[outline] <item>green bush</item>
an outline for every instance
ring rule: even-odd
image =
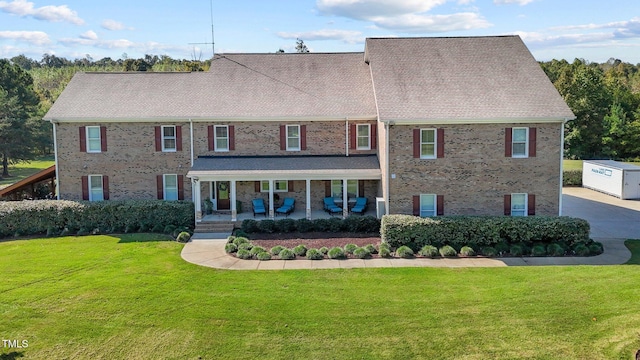
[[[368,250],[367,252],[367,249],[362,247],[358,247],[353,251],[353,255],[357,258],[360,259],[364,259],[370,257],[370,254]]]
[[[175,232],[176,227],[175,225],[169,224],[164,227],[163,232],[165,234],[172,234],[174,230]]]
[[[378,252],[376,248],[373,244],[367,244],[364,248],[371,254],[377,254]]]
[[[275,227],[277,231],[287,233],[296,231],[296,221],[292,219],[286,218],[285,219],[281,219],[276,221],[275,223]]]
[[[279,252],[279,257],[284,260],[290,260],[295,259],[296,256],[294,252],[290,249],[289,249],[286,248]]]
[[[320,251],[318,249],[312,248],[308,250],[307,249],[306,255],[307,259],[312,260],[321,260],[324,258],[324,254]]]
[[[241,231],[242,231],[248,234],[259,232],[259,230],[258,225],[259,221],[252,219],[247,219],[242,222],[241,227]]]
[[[307,248],[305,245],[301,244],[293,248],[293,252],[294,252],[296,256],[300,256],[302,257],[306,256]]]
[[[439,250],[440,255],[444,257],[455,257],[457,256],[457,252],[452,246],[446,245],[444,246],[442,246]]]
[[[356,233],[379,233],[380,227],[380,220],[373,216],[369,216],[351,215],[343,220],[343,230],[346,231]]]
[[[354,253],[355,249],[356,249],[359,247],[355,244],[350,243],[345,245],[344,248],[345,253],[352,254]]]
[[[177,241],[182,243],[186,243],[187,242],[191,239],[191,235],[189,232],[183,231],[184,232],[180,232],[176,238]]]
[[[270,253],[275,256],[278,256],[283,249],[285,249],[285,247],[278,245],[276,245],[270,249]]]
[[[548,245],[547,246],[546,251],[549,256],[557,257],[564,256],[565,254],[565,250],[563,247],[556,243],[552,243]]]
[[[515,244],[510,247],[509,252],[512,256],[522,256],[524,253],[522,246],[517,244]]]
[[[248,238],[248,234],[245,232],[241,230],[236,230],[235,232],[235,236],[238,237],[243,237]]]
[[[509,252],[510,250],[510,245],[504,241],[500,241],[499,243],[495,244],[495,246],[494,247],[498,254],[505,254]]]
[[[396,256],[404,258],[413,258],[414,256],[414,252],[410,247],[406,246],[402,246],[397,249],[396,250]]]
[[[233,253],[237,251],[238,249],[238,247],[233,243],[227,243],[225,246],[225,252],[228,253]]]
[[[472,247],[467,246],[463,246],[460,251],[460,254],[464,256],[475,256],[476,254]]]
[[[260,253],[265,252],[267,251],[263,247],[257,246],[253,246],[250,250],[250,254],[253,256],[255,256]]]
[[[494,257],[498,255],[498,254],[495,248],[490,246],[484,246],[486,247],[482,247],[481,252],[482,255],[489,257]]]
[[[242,243],[236,246],[238,246],[238,251],[242,250],[246,250],[248,251],[252,249],[253,247],[253,245],[249,243]]]
[[[435,246],[429,245],[425,245],[420,249],[419,254],[419,255],[433,258],[439,256],[439,252],[437,248]]]
[[[247,238],[243,237],[235,237],[232,241],[234,244],[238,246],[242,244],[249,243],[249,240]]]
[[[338,232],[345,231],[345,229],[343,225],[343,219],[339,218],[337,218],[331,217],[333,218],[328,219],[328,231],[331,232]]]
[[[328,253],[329,249],[326,247],[321,247],[319,250],[322,254],[326,255]]]
[[[535,245],[534,247],[533,245],[531,252],[532,256],[545,256],[547,255],[545,246],[543,245]]]
[[[591,253],[589,248],[587,245],[580,243],[581,244],[577,244],[573,249],[573,252],[578,256],[587,256],[591,255]]]
[[[574,186],[581,187],[582,185],[582,170],[563,170],[563,186]]]
[[[602,254],[604,250],[602,244],[598,242],[594,242],[590,244],[588,248],[589,248],[590,255],[597,255]]]
[[[296,220],[297,221],[295,225],[297,230],[304,233],[314,231],[314,224],[312,221],[305,218],[304,218]]]
[[[239,249],[236,254],[237,257],[241,259],[250,259],[251,257],[249,250],[243,249]]]
[[[330,259],[343,259],[346,257],[344,252],[342,248],[338,247],[334,247],[330,249],[327,254]]]
[[[267,233],[272,233],[276,231],[276,227],[275,222],[274,220],[266,219],[258,222],[258,229],[260,232]]]
[[[50,226],[47,228],[46,235],[48,237],[54,237],[60,234],[61,231],[58,229],[52,226]]]
[[[379,247],[378,252],[379,256],[383,258],[387,258],[391,257],[391,252],[389,248],[387,247]]]
[[[271,254],[265,251],[264,251],[255,255],[257,260],[264,261],[272,260],[271,259]]]

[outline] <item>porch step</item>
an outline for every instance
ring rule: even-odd
[[[227,232],[231,233],[235,226],[235,222],[231,221],[210,221],[206,222],[202,222],[196,223],[195,230],[194,228],[194,233],[222,233]]]

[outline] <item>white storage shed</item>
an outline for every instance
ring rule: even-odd
[[[621,162],[610,160],[585,160],[583,163],[582,181],[583,187],[598,191],[623,199],[640,199],[640,166],[633,165]]]

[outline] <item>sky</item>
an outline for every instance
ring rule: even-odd
[[[203,60],[212,57],[212,17],[216,53],[261,53],[278,51],[295,52],[296,38],[302,39],[311,52],[362,52],[366,37],[429,37],[519,35],[537,60],[565,59],[570,62],[577,58],[603,63],[612,57],[633,64],[640,64],[640,0],[632,0],[326,0],[192,0],[188,1],[156,0],[61,0],[0,0],[0,58],[10,58],[21,54],[39,61],[45,53],[72,59],[89,57],[96,60],[106,57],[114,59],[142,57],[146,54],[167,55],[174,58]]]

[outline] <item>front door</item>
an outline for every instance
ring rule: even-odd
[[[217,206],[217,210],[230,210],[230,182],[226,181],[217,182],[216,190]]]

